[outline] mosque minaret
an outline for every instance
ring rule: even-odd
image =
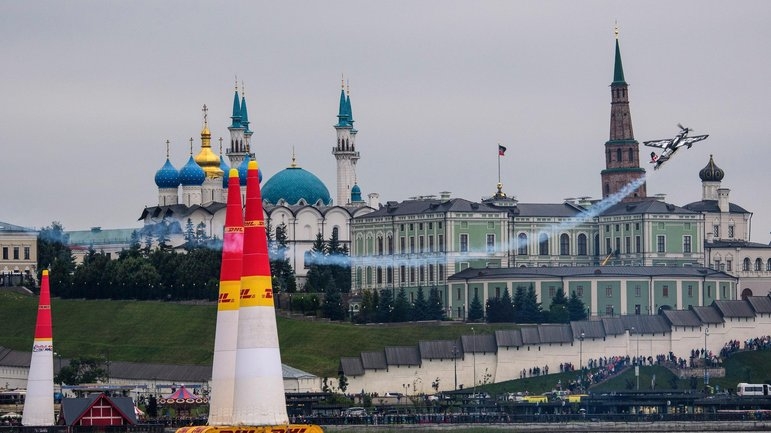
[[[337,145],[333,147],[332,152],[337,161],[337,187],[336,191],[335,204],[343,206],[351,203],[351,193],[353,188],[356,184],[356,173],[355,169],[357,161],[360,157],[359,153],[356,149],[355,140],[357,131],[353,126],[354,121],[353,119],[350,98],[350,91],[346,92],[345,83],[342,83],[341,90],[339,107],[338,122],[334,127],[337,133]]]

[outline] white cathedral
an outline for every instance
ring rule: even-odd
[[[303,287],[309,264],[306,258],[319,232],[327,241],[336,230],[340,243],[350,248],[350,222],[353,217],[371,212],[379,206],[379,194],[371,193],[363,201],[361,190],[356,181],[356,164],[360,156],[356,146],[356,137],[349,93],[343,85],[340,96],[338,122],[334,125],[338,143],[331,149],[336,161],[336,196],[334,202],[325,184],[312,173],[298,166],[293,155],[291,165],[262,183],[262,169],[259,173],[265,218],[275,232],[276,227],[285,224],[288,243],[288,256],[295,271],[299,289]],[[247,163],[255,157],[250,145],[253,133],[249,127],[246,99],[236,86],[230,127],[230,143],[226,150],[230,166],[222,154],[222,138],[220,142],[219,156],[212,151],[207,109],[205,105],[200,149],[194,157],[192,137],[190,141],[189,159],[179,170],[170,161],[168,140],[166,161],[154,176],[158,190],[158,205],[144,208],[140,218],[144,225],[142,235],[147,236],[163,225],[168,230],[171,247],[178,247],[184,244],[186,231],[190,227],[207,237],[221,239],[224,225],[228,182],[227,177],[230,167],[238,168],[243,202],[245,194]]]

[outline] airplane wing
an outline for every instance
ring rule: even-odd
[[[689,147],[694,143],[705,139],[709,136],[707,135],[698,135],[700,136],[687,137],[682,140],[678,144],[677,148],[683,145],[687,145]]]
[[[662,148],[665,148],[673,142],[673,140],[671,139],[664,139],[662,140],[645,141],[643,144],[646,146]]]

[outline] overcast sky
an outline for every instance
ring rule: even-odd
[[[656,173],[649,166],[648,194],[666,193],[668,202],[681,205],[702,199],[699,172],[712,155],[726,174],[722,186],[731,189],[731,201],[753,212],[753,241],[768,243],[771,220],[769,193],[771,78],[771,1],[680,1],[676,2],[568,1],[411,1],[375,2],[349,1],[299,2],[92,1],[0,2],[3,66],[0,70],[0,136],[4,149],[4,191],[0,221],[37,228],[59,221],[68,229],[137,227],[142,208],[158,204],[154,174],[165,161],[165,140],[171,140],[171,161],[178,169],[188,160],[190,136],[199,150],[203,103],[207,104],[213,140],[228,135],[235,76],[244,82],[253,136],[252,145],[266,179],[289,165],[293,146],[300,166],[320,177],[335,196],[334,132],[342,74],[349,81],[359,149],[358,180],[364,195],[378,191],[382,202],[451,191],[453,196],[474,200],[493,195],[497,181],[497,142],[509,148],[500,165],[505,192],[523,202],[553,203],[577,196],[601,197],[600,171],[604,168],[604,143],[609,137],[610,91],[614,54],[613,23],[617,22],[636,140],[641,141],[672,137],[679,122],[710,138],[679,154]],[[642,161],[650,151],[641,145]]]

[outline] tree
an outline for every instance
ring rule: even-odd
[[[471,303],[469,307],[468,316],[468,321],[473,322],[477,322],[483,320],[484,316],[484,309],[477,293],[475,293]]]
[[[428,308],[427,315],[428,320],[443,320],[445,317],[445,313],[439,293],[439,289],[435,286],[430,289],[429,293],[429,297],[427,303]]]
[[[341,372],[338,378],[338,387],[342,393],[345,393],[347,389],[348,385],[348,381],[346,376],[342,373]]]
[[[186,224],[184,238],[185,236],[186,243],[185,248],[189,250],[195,245],[196,241],[196,233],[191,218],[188,218]]]
[[[581,299],[577,296],[575,291],[573,291],[568,301],[567,306],[570,321],[579,321],[587,319],[587,314],[586,310],[585,305]]]
[[[51,283],[51,294],[55,296],[66,296],[71,289],[72,283],[72,275],[75,269],[75,263],[69,246],[69,236],[65,233],[61,223],[54,221],[51,226],[43,228],[39,233],[37,242],[38,254],[38,270],[42,275],[42,270],[49,269],[49,279]]]
[[[55,382],[71,385],[78,385],[84,383],[95,383],[99,381],[104,381],[108,379],[106,370],[104,369],[105,362],[104,358],[83,356],[72,359],[68,365],[61,368],[59,372],[54,379]]]
[[[323,316],[331,320],[344,320],[347,312],[347,305],[344,306],[341,292],[335,286],[329,286],[325,292],[324,302],[323,303],[322,308]]]
[[[525,292],[524,287],[521,294],[518,286],[516,298],[519,296],[521,300],[519,304],[515,303],[515,310],[517,313],[517,323],[541,323],[542,319],[542,310],[541,303],[537,302],[537,296],[532,283]]]
[[[392,310],[394,306],[393,294],[391,290],[387,289],[384,289],[379,292],[379,301],[377,305],[377,321],[382,323],[391,322],[392,320]]]
[[[418,286],[417,293],[411,311],[411,316],[412,320],[416,321],[420,321],[429,319],[429,308],[427,300],[425,298],[424,292],[422,286]]]
[[[286,224],[283,223],[275,229],[275,240],[272,240],[271,236],[268,237],[269,252],[271,268],[274,284],[274,291],[279,292],[291,293],[296,292],[296,283],[295,274],[287,254],[287,245],[288,237],[286,231]]]
[[[495,298],[488,300],[487,313],[487,321],[490,323],[496,323],[513,322],[515,317],[514,310],[514,305],[508,291],[507,287],[500,298]]]
[[[401,288],[397,294],[396,298],[393,304],[393,308],[390,321],[395,322],[405,322],[409,320],[410,316],[410,305],[407,299],[405,288]]]
[[[307,254],[306,259],[310,264],[305,287],[305,291],[310,292],[324,292],[327,287],[331,285],[332,278],[326,265],[325,246],[323,236],[320,231],[317,234],[311,249]]]
[[[338,236],[338,228],[333,228],[331,237],[326,245],[325,251],[327,262],[330,268],[330,274],[335,285],[342,293],[349,293],[351,288],[351,266],[347,246],[341,245]]]
[[[559,287],[556,292],[554,298],[553,298],[549,307],[549,318],[551,323],[567,323],[570,321],[570,317],[568,309],[568,300],[565,295],[563,288]]]
[[[374,321],[377,313],[377,292],[365,288],[362,292],[362,299],[359,311],[356,317],[356,323],[369,323]]]

